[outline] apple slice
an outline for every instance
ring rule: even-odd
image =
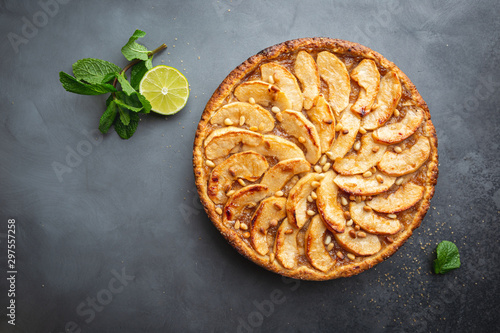
[[[400,176],[408,174],[417,170],[426,162],[430,154],[431,147],[428,138],[424,136],[420,136],[415,144],[410,149],[406,149],[401,153],[395,153],[387,150],[378,164],[378,169],[387,175],[396,176]]]
[[[298,260],[298,255],[299,255],[297,243],[297,236],[299,229],[296,228],[289,223],[287,218],[285,218],[280,225],[277,231],[274,246],[274,251],[276,258],[282,265],[284,267],[288,269],[292,269],[297,266]]]
[[[286,198],[269,197],[269,198],[263,200],[253,215],[250,233],[250,240],[252,245],[257,252],[262,255],[266,255],[269,251],[269,246],[267,240],[267,233],[269,228],[273,226],[277,226],[278,222],[286,217],[286,211],[285,207],[286,203]]]
[[[376,100],[375,105],[372,106],[372,111],[368,114],[364,116],[361,125],[368,130],[374,130],[386,123],[391,117],[399,102],[402,95],[402,87],[397,74],[393,71],[391,71],[382,78],[380,84],[380,88]]]
[[[334,233],[334,236],[338,244],[343,247],[347,251],[359,256],[369,256],[375,254],[381,250],[381,244],[378,236],[371,234],[366,233],[366,237],[362,238],[358,237],[352,238],[349,233],[355,229],[349,226],[348,225],[344,233]]]
[[[307,209],[307,198],[310,194],[317,186],[313,185],[318,185],[323,176],[317,173],[309,173],[298,181],[295,185],[290,191],[287,202],[286,208],[287,212],[287,216],[290,224],[295,226],[300,229],[307,221],[309,217],[306,213]]]
[[[301,173],[305,172],[310,171],[311,166],[309,162],[302,158],[295,158],[282,161],[278,163],[268,170],[264,175],[260,183],[261,184],[268,186],[270,193],[274,193],[279,190],[283,188],[288,181],[294,176]]]
[[[388,144],[393,144],[398,143],[404,140],[414,134],[420,126],[424,118],[424,113],[422,109],[418,107],[407,107],[405,117],[399,122],[393,123],[379,128],[373,132],[373,136],[377,141]]]
[[[258,104],[266,107],[271,105],[276,106],[282,110],[289,109],[292,105],[285,93],[276,86],[265,82],[255,80],[257,81],[245,81],[235,88],[234,95],[240,101],[245,102],[249,102],[251,97]]]
[[[262,80],[269,82],[269,77],[271,77],[277,87],[283,91],[291,103],[292,104],[291,109],[297,111],[301,111],[303,104],[303,97],[299,86],[297,80],[293,74],[284,67],[276,63],[271,62],[263,64],[260,68]]]
[[[331,170],[325,173],[325,176],[321,182],[319,187],[316,192],[317,194],[316,204],[319,214],[326,225],[327,228],[333,232],[341,233],[345,231],[346,220],[344,216],[344,212],[337,200],[338,192],[338,187],[333,181],[336,176],[336,174]]]
[[[361,120],[352,112],[347,108],[342,114],[339,122],[343,129],[339,133],[336,139],[330,149],[332,155],[331,159],[335,160],[339,158],[343,158],[348,151],[350,150],[354,143],[360,126]]]
[[[337,118],[343,110],[348,106],[351,87],[349,74],[344,63],[333,54],[327,51],[323,51],[318,54],[317,61],[318,70],[321,77],[328,85],[329,93],[328,100],[334,111]]]
[[[302,113],[290,110],[286,110],[281,112],[282,117],[281,126],[287,134],[295,137],[303,144],[306,149],[306,160],[314,165],[318,161],[321,156],[321,152],[320,139],[315,127]]]
[[[371,108],[379,91],[380,75],[376,63],[372,60],[364,59],[355,67],[351,73],[351,78],[358,83],[361,88],[357,100],[351,108],[351,111],[355,112],[362,116],[367,115],[371,110]]]
[[[275,122],[273,116],[265,109],[259,105],[242,102],[233,102],[225,105],[215,112],[210,120],[210,124],[216,124],[224,126],[227,118],[236,126],[240,124],[242,127],[241,120],[244,116],[244,123],[249,127],[256,127],[259,132],[268,132],[273,130]]]
[[[303,151],[296,145],[292,142],[286,139],[273,135],[262,135],[262,142],[257,146],[248,145],[244,144],[241,149],[245,151],[252,150],[267,157],[273,157],[281,161],[294,158],[300,158],[305,159]]]
[[[356,195],[364,195],[366,196],[379,194],[384,192],[388,190],[394,183],[397,177],[392,177],[379,172],[377,172],[371,176],[366,178],[361,175],[346,176],[342,175],[337,175],[334,180],[335,184],[344,191],[351,194]],[[381,176],[377,177],[383,181],[380,183],[376,176]]]
[[[334,166],[334,170],[343,175],[350,175],[361,174],[367,171],[378,163],[381,159],[386,150],[386,146],[379,144],[374,141],[371,133],[366,133],[361,138],[361,147],[357,154],[351,154],[341,159],[335,160]]]
[[[309,110],[315,103],[320,91],[320,77],[318,71],[317,65],[312,56],[308,53],[304,51],[299,51],[294,64],[294,68],[295,74],[298,79],[302,85],[302,91],[304,99],[303,105],[306,110]]]
[[[375,197],[370,201],[367,202],[367,205],[377,212],[386,213],[395,213],[403,211],[408,209],[412,207],[421,200],[423,196],[425,191],[425,187],[412,183],[406,183],[393,193],[387,196],[380,195]]]
[[[326,249],[324,243],[324,234],[327,230],[323,222],[319,216],[315,216],[312,220],[306,232],[305,237],[305,245],[306,255],[308,259],[312,266],[321,271],[326,272],[335,264],[336,260],[332,259],[332,258]]]
[[[308,117],[317,130],[320,140],[322,154],[329,150],[335,139],[335,118],[332,111],[330,106],[326,100],[322,95],[318,95],[316,104],[312,107],[311,107],[307,113]]]
[[[226,204],[224,208],[223,218],[223,222],[227,225],[230,221],[236,221],[245,209],[250,205],[255,205],[263,199],[268,195],[268,187],[260,184],[255,184],[244,187],[234,193],[229,199]]]
[[[401,227],[401,223],[396,219],[391,219],[380,216],[375,213],[371,210],[368,211],[364,209],[366,203],[362,202],[358,203],[354,202],[350,202],[350,211],[351,217],[356,224],[360,226],[364,230],[373,234],[387,235],[391,235],[395,234],[400,231]]]
[[[258,180],[269,167],[269,166],[265,157],[252,151],[248,151],[232,155],[213,169],[209,180],[207,193],[212,200],[217,204],[225,203],[227,200],[226,192],[230,190],[233,182],[240,178],[248,180],[252,182]]]
[[[261,134],[231,126],[231,127],[220,128],[213,131],[204,141],[205,153],[206,157],[211,160],[226,156],[238,145],[242,143],[248,147],[256,147],[263,143],[263,137]]]

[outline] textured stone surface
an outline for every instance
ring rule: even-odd
[[[0,269],[6,271],[6,242],[7,218],[17,219],[17,327],[6,324],[6,279],[0,281],[0,332],[148,332],[184,331],[296,332],[301,331],[374,332],[469,332],[492,331],[498,328],[500,270],[498,266],[500,205],[499,132],[500,118],[499,3],[493,0],[475,3],[449,1],[391,2],[374,4],[370,1],[272,1],[138,1],[62,1],[58,7],[47,7],[50,15],[43,15],[39,1],[0,1],[0,254]],[[223,78],[238,64],[267,46],[294,38],[324,36],[360,42],[395,62],[413,81],[428,104],[439,138],[440,175],[429,213],[410,241],[387,261],[355,277],[319,283],[290,280],[268,272],[238,255],[211,224],[198,202],[191,165],[193,139],[198,120],[206,102]],[[183,71],[191,83],[191,96],[185,109],[173,117],[144,116],[133,139],[124,142],[113,132],[94,142],[82,133],[95,131],[104,105],[104,97],[80,96],[64,92],[58,81],[58,71],[71,71],[71,64],[82,57],[103,58],[123,66],[127,63],[119,51],[136,27],[148,32],[142,42],[152,49],[164,41],[170,48],[154,58],[154,64],[169,64]],[[462,267],[441,277],[430,273],[436,245],[443,239],[454,241],[461,251]],[[73,165],[59,180],[53,169],[52,162]],[[25,38],[16,51],[9,40],[9,32]],[[37,31],[22,28],[27,20],[39,24]],[[78,159],[66,161],[69,151],[83,152]]]

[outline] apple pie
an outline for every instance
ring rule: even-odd
[[[392,255],[411,235],[420,224],[429,207],[438,175],[437,137],[427,105],[409,79],[399,68],[379,54],[364,46],[343,40],[324,38],[306,38],[285,42],[268,48],[251,57],[231,72],[221,84],[208,102],[200,120],[195,139],[193,162],[196,183],[201,201],[210,219],[230,244],[244,256],[270,271],[293,278],[311,280],[324,280],[354,275],[366,270]]]

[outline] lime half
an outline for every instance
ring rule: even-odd
[[[182,109],[186,104],[189,96],[189,85],[185,76],[175,68],[163,65],[159,65],[152,68],[146,72],[140,83],[139,88],[140,93],[149,101],[152,107],[152,111],[164,115],[171,115],[176,113]]]

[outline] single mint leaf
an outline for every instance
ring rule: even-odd
[[[130,121],[130,114],[129,110],[119,105],[118,104],[118,109],[120,116],[119,118],[121,122],[124,125],[129,125]]]
[[[100,84],[89,84],[82,82],[78,80],[74,77],[64,72],[59,72],[60,81],[64,89],[70,92],[78,94],[87,95],[98,95],[107,93],[112,92],[116,92],[116,89],[112,85],[99,83]]]
[[[123,139],[129,139],[134,133],[136,131],[139,120],[139,115],[136,113],[130,113],[130,121],[128,125],[124,125],[118,117],[115,120],[114,126],[115,130],[119,136]]]
[[[120,72],[121,68],[114,64],[104,60],[89,58],[79,60],[73,64],[73,71],[74,75],[78,80],[86,82],[92,84],[97,84],[102,83],[104,78],[109,74],[116,72]]]
[[[131,94],[136,92],[136,91],[131,85],[125,76],[125,73],[121,74],[123,75],[117,75],[118,82],[119,82],[123,91],[124,92],[128,95],[130,96]]]
[[[139,38],[145,37],[146,33],[140,30],[136,30],[129,40],[126,45],[122,47],[121,51],[127,60],[131,61],[135,59],[148,60],[148,54],[150,51],[144,46],[135,42]]]
[[[122,107],[134,112],[139,112],[143,109],[143,104],[140,100],[137,92],[132,93],[130,96],[123,92],[120,91],[115,93],[116,99],[115,98],[115,103],[120,107]]]
[[[152,64],[153,54],[149,59],[145,61],[146,68],[149,70],[150,69],[153,67]]]
[[[434,262],[434,272],[437,274],[445,274],[451,270],[459,268],[461,264],[460,261],[460,257],[459,252],[457,246],[453,243],[449,241],[442,241],[437,247],[436,251],[437,253],[437,258]]]
[[[118,74],[118,72],[112,72],[114,73],[110,73],[103,77],[102,81],[100,82],[103,83],[110,83],[110,81],[114,80]]]
[[[108,132],[111,126],[115,120],[117,112],[117,109],[116,104],[113,99],[110,95],[111,100],[108,104],[108,100],[107,102],[107,107],[100,119],[99,126],[99,130],[104,134]]]
[[[142,79],[144,75],[148,70],[147,65],[146,66],[147,61],[140,61],[140,62],[133,66],[131,70],[131,74],[130,83],[133,88],[138,91],[140,82]]]
[[[138,98],[141,103],[143,107],[143,113],[147,113],[146,114],[150,112],[152,107],[150,103],[142,94],[138,93],[136,93]]]

